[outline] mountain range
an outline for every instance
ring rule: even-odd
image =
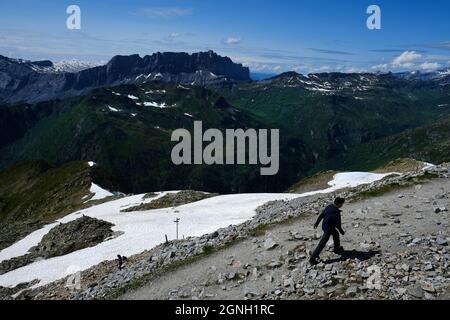
[[[346,165],[356,168],[370,168],[398,158],[414,156],[428,162],[450,160],[446,150],[437,150],[445,144],[446,135],[431,132],[445,132],[450,114],[450,88],[447,71],[423,74],[323,73],[305,75],[289,72],[259,81],[251,81],[248,69],[210,51],[201,53],[158,53],[148,56],[116,56],[106,64],[74,73],[56,72],[51,61],[31,62],[0,57],[0,96],[4,105],[0,110],[0,168],[5,169],[21,161],[43,160],[56,167],[72,161],[95,161],[98,165],[97,181],[106,188],[134,193],[172,189],[193,189],[223,193],[284,191],[300,179],[321,170],[345,169]],[[257,166],[175,166],[170,162],[171,132],[179,128],[192,129],[194,120],[202,120],[205,128],[280,128],[280,173],[273,177],[260,177]]]
[[[229,58],[220,56],[210,51],[191,54],[183,53],[156,53],[142,58],[138,55],[122,56],[115,56],[105,65],[85,69],[83,65],[73,67],[74,63],[56,66],[50,61],[40,61],[34,62],[8,58],[0,55],[0,103],[11,103],[26,102],[31,103],[58,98],[62,98],[80,95],[87,93],[92,89],[123,84],[137,84],[152,81],[159,81],[183,84],[208,85],[228,83],[234,80],[249,81],[250,77],[249,69],[233,62]],[[65,72],[67,70],[78,72]]]
[[[449,84],[450,82],[450,68],[446,68],[448,69],[441,69],[443,70],[425,72],[417,71],[408,72],[396,73],[395,75],[402,78],[410,80],[421,80],[436,81],[442,84]]]

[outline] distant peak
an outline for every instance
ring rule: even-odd
[[[289,72],[285,72],[273,77],[273,78],[270,79],[279,79],[293,77],[297,77],[302,76],[302,75],[294,71],[287,71]]]
[[[49,67],[53,67],[54,65],[52,61],[47,60],[44,60],[40,61],[36,61],[32,62],[32,64],[39,67],[43,67],[45,68]]]

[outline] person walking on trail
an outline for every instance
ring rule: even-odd
[[[318,258],[320,254],[325,247],[330,238],[333,237],[334,245],[334,253],[340,254],[344,252],[344,248],[340,246],[340,238],[339,233],[345,236],[345,232],[341,226],[341,209],[345,203],[345,199],[339,197],[335,199],[334,203],[327,206],[323,212],[319,216],[314,226],[315,230],[323,219],[322,228],[324,233],[317,247],[311,256],[309,261],[311,265],[318,264]]]

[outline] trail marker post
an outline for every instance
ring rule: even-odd
[[[180,218],[176,218],[174,222],[176,225],[176,238],[178,241],[179,237],[178,235],[179,233],[179,226]]]

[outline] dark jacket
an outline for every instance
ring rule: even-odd
[[[319,215],[318,219],[315,225],[315,227],[319,227],[318,226],[323,219],[322,230],[327,233],[333,231],[337,229],[341,234],[345,233],[343,230],[341,226],[341,210],[340,210],[333,204],[331,204],[325,208],[323,212]]]

